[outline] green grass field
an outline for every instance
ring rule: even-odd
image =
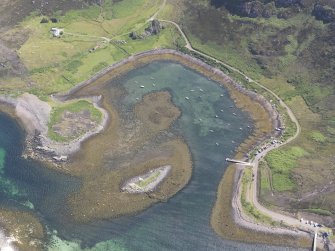
[[[94,5],[84,10],[71,10],[63,16],[56,15],[60,21],[56,24],[48,23],[40,24],[41,17],[33,15],[21,23],[22,27],[31,31],[28,39],[19,50],[20,57],[27,67],[34,85],[28,91],[47,101],[50,94],[66,91],[75,85],[89,78],[105,67],[136,53],[157,48],[175,48],[181,44],[180,34],[175,31],[175,27],[166,25],[159,35],[136,40],[129,39],[129,32],[134,31],[141,33],[149,24],[145,21],[158,10],[163,1],[157,0],[152,1],[146,0],[126,0],[116,3],[106,3],[101,7]],[[64,33],[61,38],[53,38],[49,30],[56,26],[64,29]],[[121,39],[127,43],[118,43]],[[111,39],[110,43],[105,39]]]
[[[269,175],[269,172],[268,167],[265,161],[261,161],[259,164],[259,168],[260,176],[259,174],[260,180],[260,190],[261,196],[266,194],[270,192],[271,192],[272,188],[271,187],[271,180],[269,179],[273,178]]]
[[[277,149],[272,151],[266,155],[265,159],[268,165],[272,172],[272,179],[274,191],[275,190],[279,192],[288,191],[295,189],[295,184],[292,180],[290,176],[290,170],[297,167],[297,162],[298,158],[308,155],[306,151],[298,146],[282,149]]]

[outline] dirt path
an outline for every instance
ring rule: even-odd
[[[163,10],[166,4],[167,0],[163,0],[162,4],[161,5],[157,11],[147,20],[147,22],[151,21],[157,18],[158,14],[162,11],[162,8]]]

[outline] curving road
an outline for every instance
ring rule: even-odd
[[[277,99],[279,103],[286,111],[292,121],[296,126],[296,131],[294,135],[281,144],[273,145],[266,149],[266,150],[255,156],[254,160],[252,162],[254,169],[255,181],[247,193],[247,200],[252,202],[252,203],[261,213],[270,217],[275,221],[282,222],[289,226],[296,228],[302,229],[306,231],[313,232],[317,230],[313,227],[302,223],[298,219],[276,212],[269,209],[260,204],[257,197],[257,183],[258,179],[257,178],[259,162],[263,159],[266,154],[273,149],[281,147],[291,142],[296,139],[299,135],[301,131],[301,127],[297,119],[292,111],[289,107],[278,95],[268,88],[256,81],[249,77],[244,73],[238,69],[224,62],[204,53],[197,50],[193,48],[191,44],[186,35],[181,28],[176,22],[168,20],[161,19],[158,21],[172,24],[176,27],[182,36],[186,43],[185,47],[189,50],[197,53],[202,56],[221,64],[231,70],[238,73],[244,77],[247,81],[255,84],[272,95]],[[241,203],[236,203],[240,215],[243,210],[242,209]]]

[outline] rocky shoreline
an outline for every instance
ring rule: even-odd
[[[101,132],[107,125],[109,117],[107,111],[100,107],[99,102],[100,104],[101,97],[91,97],[91,100],[95,108],[99,110],[103,115],[102,123],[92,130],[89,131],[80,137],[69,142],[56,142],[48,138],[48,125],[51,109],[48,103],[40,100],[35,96],[31,94],[26,93],[16,99],[8,97],[0,97],[0,103],[3,103],[12,107],[16,116],[26,133],[25,144],[25,148],[22,156],[25,158],[29,158],[55,164],[57,166],[67,161],[69,156],[79,151],[81,143],[93,136]]]

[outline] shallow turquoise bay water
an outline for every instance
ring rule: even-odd
[[[143,95],[152,91],[167,90],[172,94],[173,102],[182,110],[182,115],[175,124],[173,130],[183,135],[191,150],[194,163],[194,169],[190,183],[175,196],[170,199],[165,203],[160,203],[135,216],[123,217],[114,220],[94,222],[90,224],[80,225],[75,225],[62,221],[62,213],[65,209],[64,202],[66,194],[77,188],[81,184],[78,180],[47,170],[34,162],[21,159],[23,134],[15,122],[5,115],[0,114],[0,179],[1,183],[0,202],[4,205],[33,211],[48,227],[53,244],[49,246],[49,250],[139,250],[147,251],[152,250],[294,250],[289,248],[246,244],[224,240],[217,236],[210,226],[210,216],[212,207],[215,201],[217,187],[226,167],[225,158],[233,156],[235,148],[251,133],[252,123],[248,115],[236,108],[227,91],[216,83],[181,65],[169,62],[155,62],[130,72],[124,76],[110,83],[111,87],[115,85],[122,85],[128,93],[119,105],[121,109],[130,109],[134,103],[141,99]]]

